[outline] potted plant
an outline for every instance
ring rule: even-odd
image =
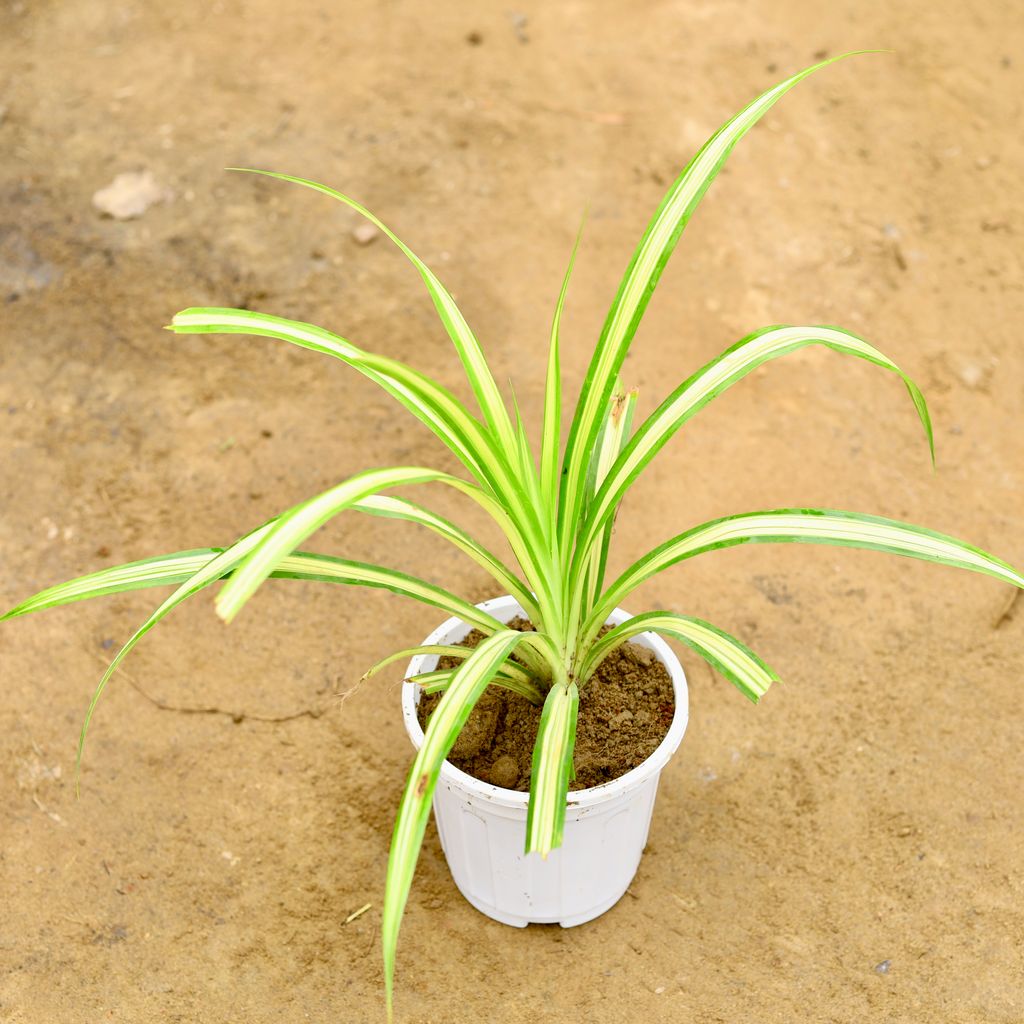
[[[686,677],[658,633],[692,647],[755,703],[778,676],[743,643],[701,619],[660,610],[631,616],[619,607],[639,584],[680,561],[724,546],[768,542],[832,544],[881,550],[981,572],[1024,589],[1024,578],[1004,562],[974,547],[930,530],[870,515],[824,509],[792,508],[739,514],[694,526],[656,546],[606,584],[607,555],[616,509],[629,486],[680,427],[709,401],[769,359],[815,344],[874,363],[902,377],[933,451],[932,430],[925,400],[912,380],[868,342],[836,327],[773,326],[751,333],[679,385],[634,429],[637,392],[624,389],[618,375],[653,290],[689,218],[735,144],[790,88],[831,61],[822,61],[766,91],[714,133],[672,185],[636,248],[601,332],[563,446],[559,330],[575,249],[557,300],[551,332],[539,457],[535,456],[517,408],[510,414],[473,333],[442,283],[390,229],[357,202],[325,186],[285,175],[270,175],[323,192],[362,214],[398,246],[419,271],[464,367],[481,411],[477,416],[445,388],[410,366],[366,351],[322,328],[245,310],[194,307],[177,314],[168,329],[177,333],[236,333],[274,338],[335,357],[373,381],[434,432],[466,469],[466,478],[425,467],[386,467],[361,473],[275,517],[228,547],[186,551],[108,569],[44,590],[6,613],[4,619],[90,597],[159,585],[177,586],[117,654],[95,690],[81,731],[78,760],[95,706],[114,670],[143,635],[186,598],[219,581],[216,612],[229,622],[267,578],[289,578],[385,588],[434,606],[453,616],[422,643],[384,659],[367,676],[395,659],[412,657],[402,698],[405,721],[417,750],[398,811],[391,847],[382,922],[386,993],[390,1011],[398,929],[433,800],[453,876],[471,901],[490,915],[517,925],[538,919],[577,924],[606,910],[628,886],[642,851],[660,770],[678,745],[686,723]],[[581,708],[608,683],[595,683],[605,663],[628,643],[639,644],[631,656],[668,679],[669,707],[650,756],[617,779],[595,786],[574,784],[574,753]],[[346,509],[413,522],[446,538],[490,572],[503,596],[475,607],[440,587],[392,569],[297,549],[324,523]],[[484,695],[500,690],[534,714],[528,794],[463,772],[446,760]],[[516,570],[450,521],[387,491],[424,482],[452,487],[483,508],[500,527],[519,565]],[[429,698],[435,703],[424,730],[417,703]]]

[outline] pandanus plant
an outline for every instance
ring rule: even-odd
[[[102,570],[43,591],[8,612],[4,619],[90,597],[161,585],[178,586],[119,651],[94,692],[81,732],[79,754],[97,702],[115,669],[144,635],[185,599],[222,580],[215,604],[219,617],[230,622],[267,578],[297,579],[383,588],[442,609],[481,631],[486,638],[475,647],[421,646],[395,653],[369,670],[417,653],[456,658],[458,667],[430,673],[419,680],[426,691],[444,693],[431,717],[400,802],[391,845],[382,923],[386,987],[389,1008],[398,931],[442,763],[479,698],[490,684],[505,687],[542,706],[532,764],[525,850],[543,857],[560,844],[572,769],[579,694],[609,651],[642,632],[659,632],[694,649],[752,701],[760,699],[778,675],[741,641],[700,618],[664,611],[649,611],[603,632],[608,615],[640,584],[676,563],[716,549],[747,543],[813,543],[873,549],[977,571],[1024,589],[1024,578],[1009,565],[969,544],[921,527],[861,513],[815,508],[785,508],[734,515],[693,526],[646,553],[606,585],[607,556],[616,509],[629,487],[671,437],[708,402],[769,360],[814,344],[865,360],[898,375],[906,385],[934,458],[932,429],[925,400],[915,383],[883,353],[849,331],[829,326],[770,326],[748,335],[685,380],[634,430],[637,394],[621,387],[619,371],[664,267],[694,210],[736,143],[791,87],[832,61],[822,61],[764,92],[711,136],[667,192],[635,250],[600,333],[565,440],[561,445],[562,395],[559,346],[561,316],[579,237],[556,302],[550,341],[538,462],[517,408],[510,414],[475,336],[451,296],[430,269],[384,223],[353,199],[311,180],[259,171],[338,199],[377,226],[417,268],[463,365],[481,413],[476,415],[450,391],[409,365],[365,351],[326,329],[257,312],[220,308],[190,308],[176,315],[168,329],[179,334],[233,333],[274,338],[335,358],[369,378],[430,429],[464,466],[468,479],[423,466],[380,468],[361,473],[281,513],[228,547],[185,551]],[[296,549],[320,527],[345,510],[412,522],[442,536],[477,562],[527,612],[533,631],[518,632],[439,586],[386,567]],[[516,570],[452,522],[404,498],[383,492],[426,482],[451,487],[480,506],[499,525],[519,566]]]

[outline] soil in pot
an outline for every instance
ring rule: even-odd
[[[581,692],[574,758],[576,777],[570,786],[574,791],[607,783],[637,767],[653,753],[667,733],[674,714],[674,691],[668,672],[649,649],[627,642],[607,657]],[[522,697],[500,687],[490,686],[474,709],[447,759],[456,767],[483,781],[512,790],[529,791],[533,753],[541,709]],[[423,728],[442,695],[423,695],[418,706],[418,720]],[[475,629],[460,644],[474,648],[484,637]],[[522,631],[534,628],[527,620],[517,617],[507,625]],[[439,668],[456,667],[457,660],[442,657]]]

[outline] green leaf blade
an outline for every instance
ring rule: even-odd
[[[267,337],[336,358],[373,381],[431,430],[460,460],[482,484],[499,488],[499,476],[495,468],[502,460],[493,440],[459,400],[448,390],[406,364],[362,350],[344,338],[317,326],[254,311],[215,307],[193,307],[177,313],[168,327],[172,332],[183,334],[237,334]]]
[[[735,637],[702,619],[661,611],[637,615],[617,626],[598,640],[586,655],[580,673],[581,681],[586,682],[606,656],[623,643],[642,633],[654,632],[676,639],[693,649],[737,687],[752,702],[757,703],[779,677],[757,654]]]
[[[445,644],[431,644],[408,648],[394,652],[377,662],[363,674],[363,679],[369,678],[396,661],[410,659],[417,656],[447,657],[462,660],[469,656],[473,648],[461,645]],[[532,683],[531,675],[514,662],[510,661],[502,668],[502,673],[527,685]]]
[[[539,625],[546,625],[556,618],[555,594],[546,592],[554,573],[550,549],[545,533],[546,526],[521,477],[518,461],[519,443],[513,434],[511,447],[504,448],[472,417],[451,393],[423,375],[399,362],[363,352],[343,339],[320,328],[252,311],[196,307],[175,315],[170,329],[182,333],[239,333],[272,337],[335,356],[376,382],[433,431],[456,455],[482,485],[474,491],[461,481],[462,488],[489,512],[504,532],[536,594]]]
[[[415,503],[390,495],[373,495],[351,504],[351,509],[375,516],[398,519],[416,523],[443,537],[468,555],[491,575],[500,588],[515,598],[531,620],[539,619],[540,613],[533,596],[519,578],[499,559],[458,526],[446,519]]]
[[[560,335],[562,315],[574,266],[583,232],[584,222],[580,223],[556,303],[551,326],[548,362],[545,384],[540,473],[542,501],[553,517],[557,516],[559,484],[559,467],[562,397],[560,355]],[[552,531],[558,527],[554,517],[551,524]]]
[[[518,695],[538,706],[544,704],[544,694],[530,681],[524,682],[521,677],[508,675],[499,670],[492,678],[489,685],[498,686]],[[454,675],[454,670],[440,670],[420,674],[409,678],[407,681],[416,683],[427,694],[443,693],[448,689]]]
[[[562,844],[568,790],[573,771],[573,757],[579,705],[579,691],[575,682],[569,683],[563,680],[554,684],[549,691],[543,707],[533,754],[531,784],[526,827],[525,850],[527,854],[535,852],[546,858],[551,851]]]
[[[1024,589],[1024,577],[1005,562],[972,545],[932,530],[877,516],[835,510],[802,508],[748,513],[709,521],[667,541],[630,566],[606,592],[584,631],[586,638],[594,637],[610,611],[629,593],[647,579],[678,562],[704,552],[746,543],[813,543],[876,550],[979,572]]]
[[[123,660],[146,634],[175,608],[197,592],[213,583],[235,567],[251,550],[255,548],[272,528],[275,521],[271,521],[242,538],[229,548],[216,554],[206,562],[151,614],[143,624],[119,650],[104,673],[94,692],[82,724],[76,758],[76,790],[87,733],[99,701],[110,679]]]
[[[400,925],[430,812],[432,798],[443,763],[470,713],[498,669],[527,634],[503,628],[480,643],[456,671],[444,695],[428,721],[423,742],[414,760],[398,811],[389,856],[382,922],[382,934],[386,995],[389,1013],[392,1005],[395,958]]]
[[[396,245],[417,270],[425,284],[439,316],[456,349],[489,427],[505,446],[511,447],[513,436],[511,421],[479,343],[451,295],[432,271],[391,229],[367,208],[350,197],[321,183],[295,176],[251,168],[236,167],[231,170],[264,176],[300,185],[339,201],[354,210],[373,224]]]
[[[563,466],[560,525],[563,535],[577,528],[586,468],[600,427],[601,417],[616,377],[663,270],[693,212],[736,144],[787,91],[815,72],[851,54],[845,54],[808,67],[761,94],[715,132],[693,158],[668,191],[638,244],[607,316],[595,353],[588,369],[570,431]]]
[[[156,586],[176,585],[186,582],[222,549],[191,549],[189,550],[140,560],[100,570],[44,589],[15,606],[0,616],[0,621],[86,599]]]
[[[394,467],[361,473],[282,514],[258,545],[248,554],[237,571],[221,590],[216,602],[217,614],[229,623],[266,578],[268,578],[281,560],[330,519],[356,502],[386,488],[413,484],[452,480],[448,474],[421,467]]]
[[[770,326],[748,335],[700,369],[673,391],[637,430],[609,471],[588,512],[579,543],[581,553],[588,552],[626,491],[672,436],[691,418],[713,400],[766,362],[813,345],[820,345],[842,354],[853,356],[897,374],[904,382],[922,424],[934,464],[934,437],[926,400],[914,381],[883,353],[853,333],[840,328],[825,326]]]

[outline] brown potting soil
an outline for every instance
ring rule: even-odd
[[[674,711],[673,687],[668,672],[649,649],[635,643],[626,643],[607,656],[581,691],[574,755],[575,777],[570,787],[574,791],[610,782],[638,766],[654,752],[670,726]],[[493,684],[478,701],[447,759],[458,768],[486,782],[509,789],[527,791],[530,785],[533,749],[542,709],[524,697]],[[418,706],[418,718],[423,728],[441,698],[440,694],[423,695]],[[459,645],[473,648],[484,638],[481,632],[473,629]],[[534,627],[525,619],[514,618],[508,625],[524,631]],[[457,667],[458,660],[448,657],[439,659],[438,668]]]

